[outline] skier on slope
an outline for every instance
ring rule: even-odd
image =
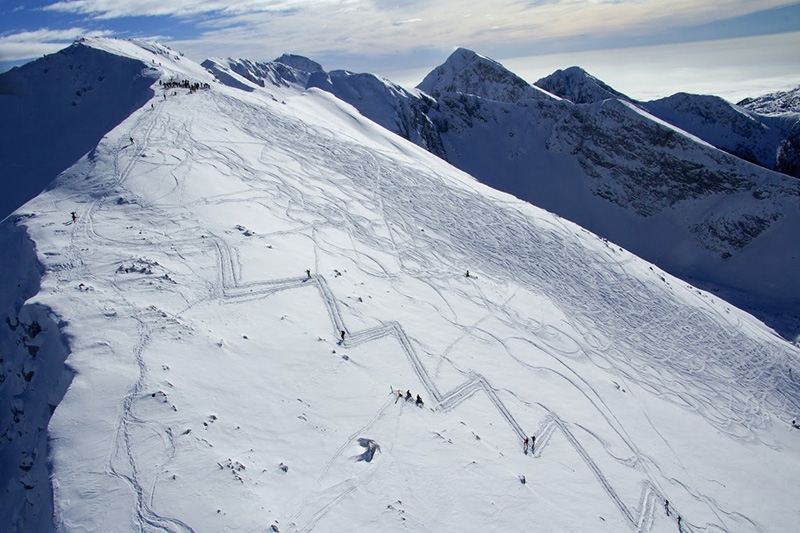
[[[523,449],[524,453],[526,453],[527,455],[529,444],[529,438],[526,436],[524,439]]]
[[[531,439],[530,450],[532,454],[534,450],[535,440],[536,437],[535,436],[531,436]]]
[[[345,338],[345,331],[343,330],[342,329],[340,333],[341,335],[341,343],[343,343]]]
[[[416,397],[416,402],[415,402],[418,407],[422,407],[424,404],[424,403],[420,395],[418,394]]]
[[[406,391],[405,400],[408,401],[412,400],[412,395],[409,390]]]

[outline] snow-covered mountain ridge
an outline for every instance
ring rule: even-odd
[[[797,237],[800,181],[768,171],[714,148],[728,144],[762,161],[783,153],[779,160],[791,166],[793,150],[780,150],[789,126],[798,122],[792,117],[757,117],[718,98],[683,95],[644,104],[631,100],[579,69],[567,69],[537,83],[561,94],[554,96],[526,83],[493,61],[460,48],[441,66],[429,73],[416,94],[370,74],[313,72],[307,85],[321,88],[356,107],[365,116],[421,146],[486,183],[570,219],[687,280],[721,292],[734,303],[755,313],[791,339],[800,332]],[[213,72],[224,78],[228,69]],[[291,80],[303,77],[293,72]]]
[[[96,147],[2,225],[2,370],[0,424],[0,524],[10,530],[55,530],[138,531],[413,531],[514,530],[524,523],[543,531],[675,531],[679,515],[683,531],[790,531],[800,444],[791,422],[800,407],[796,375],[799,352],[746,313],[661,271],[621,248],[557,216],[495,191],[362,117],[355,109],[323,91],[282,85],[244,91],[213,82],[209,73],[178,55],[160,56],[152,45],[100,40],[86,43],[112,69],[116,56],[137,60],[141,71],[151,73],[153,98],[103,137]],[[164,87],[170,80],[212,83],[209,91]],[[397,390],[423,396],[423,409],[397,397]],[[523,436],[536,435],[533,452],[523,453]]]
[[[606,85],[578,67],[572,67],[539,80],[534,84],[577,104],[592,104],[611,98],[629,102],[735,156],[769,169],[800,178],[800,155],[797,150],[800,139],[800,111],[797,95],[800,88],[793,91],[744,100],[735,105],[717,96],[678,93],[669,97],[647,102],[638,102]]]

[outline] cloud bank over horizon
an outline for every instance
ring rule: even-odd
[[[514,0],[499,2],[468,0],[231,0],[147,0],[136,2],[128,0],[33,0],[25,5],[0,10],[0,70],[63,48],[78,36],[111,36],[160,40],[199,62],[208,57],[242,57],[254,60],[269,60],[287,52],[310,57],[328,69],[339,68],[372,72],[408,85],[411,72],[429,70],[442,62],[455,47],[465,47],[496,59],[590,52],[781,34],[800,47],[800,3],[796,0],[719,0],[712,4],[693,0]]]

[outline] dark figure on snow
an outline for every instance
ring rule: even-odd
[[[669,504],[668,500],[665,500],[665,507],[666,515],[670,517]]]
[[[130,143],[133,144],[134,142],[133,138],[132,137],[128,138],[130,139]]]
[[[680,533],[682,531],[681,524],[681,516],[679,515],[678,514],[677,519],[678,529]]]
[[[72,222],[76,222],[76,218],[77,218],[76,212],[72,211],[74,212],[71,212]]]
[[[343,330],[341,330],[341,341],[343,344],[345,337],[345,331]]]
[[[526,436],[524,439],[523,449],[526,454],[528,452],[529,442],[529,438]]]
[[[416,402],[415,402],[417,406],[422,407],[424,403],[422,399],[419,394],[418,394],[416,398]]]
[[[531,453],[533,452],[535,443],[535,436],[531,436],[531,440],[530,449]]]
[[[307,275],[307,279],[310,279],[311,278],[310,269],[307,269],[306,271]]]
[[[409,390],[406,391],[405,400],[408,401],[412,400],[412,395]]]
[[[465,277],[469,278],[470,276],[469,270],[467,270],[465,276]]]

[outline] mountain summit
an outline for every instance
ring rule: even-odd
[[[589,104],[599,102],[610,98],[614,98],[627,101],[632,101],[629,97],[617,91],[579,67],[574,66],[564,70],[558,70],[552,74],[536,81],[534,85],[560,97],[577,104]]]
[[[463,48],[459,48],[440,66],[429,73],[416,88],[434,97],[449,93],[460,93],[477,96],[484,99],[508,103],[515,102],[526,99],[539,99],[552,97],[506,69],[501,64]]]

